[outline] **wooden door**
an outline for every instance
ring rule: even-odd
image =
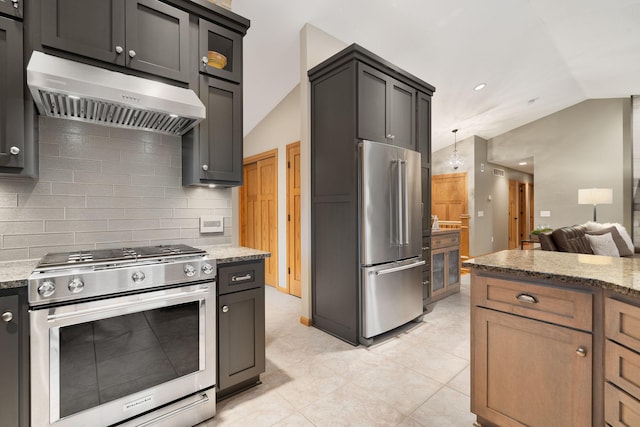
[[[519,243],[518,210],[518,182],[514,180],[509,180],[508,191],[508,249],[514,249],[518,247]]]
[[[527,183],[519,182],[518,185],[518,240],[519,238],[518,245],[523,239],[527,239],[529,235],[529,231],[528,214],[527,210],[528,206],[527,193]]]
[[[467,173],[456,173],[452,174],[444,174],[432,176],[432,215],[436,215],[439,220],[454,221],[460,221],[460,215],[468,213],[467,178]]]
[[[301,298],[301,231],[300,227],[301,221],[300,214],[301,202],[300,197],[301,193],[300,176],[301,159],[300,154],[300,141],[292,144],[287,145],[287,288],[289,293]]]
[[[553,426],[592,426],[592,334],[539,321],[481,308],[473,308],[471,368],[474,373],[471,408],[472,412],[496,425],[505,426],[530,426],[534,427]],[[583,358],[575,352],[580,346],[588,350]]]
[[[241,245],[270,252],[272,256],[265,259],[265,283],[278,288],[278,236],[277,213],[277,149],[272,151],[246,159],[244,169],[244,184],[240,190],[241,217],[240,222],[240,241]]]

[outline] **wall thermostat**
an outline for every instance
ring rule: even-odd
[[[207,233],[224,232],[224,221],[222,216],[201,216],[200,219],[200,233]]]

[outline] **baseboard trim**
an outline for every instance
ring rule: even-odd
[[[304,325],[309,327],[312,326],[312,320],[303,316],[301,316],[300,319],[300,323]]]

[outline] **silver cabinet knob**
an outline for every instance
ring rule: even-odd
[[[123,47],[118,45],[115,47],[115,51],[117,54],[121,54],[123,51]]]
[[[204,263],[202,266],[202,269],[203,273],[208,275],[212,273],[213,271],[213,267],[212,265],[208,263]]]
[[[43,297],[49,297],[55,293],[55,285],[53,281],[47,280],[38,286],[37,290],[39,295]]]
[[[20,148],[15,146],[11,146],[13,147],[10,147],[10,153],[13,155],[18,155],[20,152]]]
[[[225,313],[227,313],[229,311],[229,307],[226,305],[225,304],[222,308],[222,312]]]
[[[207,171],[208,171],[209,168],[208,165],[204,164],[203,166],[202,164],[202,170]]]
[[[8,323],[12,321],[13,317],[13,316],[12,312],[8,311],[6,312],[4,312],[1,316],[2,321]]]
[[[576,349],[576,354],[580,357],[586,357],[587,353],[586,349],[582,347],[578,347],[580,348]]]
[[[83,281],[78,278],[74,278],[69,282],[68,287],[69,291],[73,293],[77,293],[81,292],[84,288],[84,284]]]
[[[134,58],[136,56],[136,52],[133,50],[129,50],[129,52],[128,53],[130,58]]]
[[[11,0],[14,8],[17,9],[19,8],[19,1],[17,0]]]
[[[142,271],[137,271],[132,274],[132,279],[135,283],[139,283],[143,281],[144,280],[146,276],[145,275]]]
[[[202,59],[203,64],[206,65],[208,64],[208,58],[207,56],[203,56]]]
[[[184,274],[188,277],[193,277],[196,273],[196,269],[190,264],[186,264],[184,267]]]

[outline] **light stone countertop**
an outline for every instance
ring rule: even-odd
[[[554,280],[560,282],[582,284],[588,286],[599,287],[640,298],[640,258],[634,257],[626,257],[622,258],[538,250],[523,250],[513,249],[499,252],[474,258],[463,262],[463,266],[489,272],[506,273],[516,277]]]
[[[0,289],[5,289],[18,288],[27,286],[27,280],[30,275],[37,264],[40,260],[22,260],[14,261],[0,262]],[[211,257],[217,260],[218,265],[227,263],[252,260],[261,259],[272,256],[270,253],[246,247],[238,246],[202,246],[198,248],[206,250]]]

